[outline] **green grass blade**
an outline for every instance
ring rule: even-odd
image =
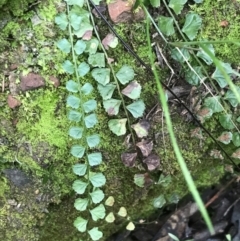
[[[183,47],[187,45],[191,45],[208,44],[226,44],[226,43],[230,44],[234,44],[238,46],[240,46],[240,40],[222,40],[212,41],[205,40],[201,41],[197,41],[187,42],[188,41],[184,42],[169,42],[169,44],[174,46],[177,47]]]
[[[216,66],[221,72],[225,78],[227,83],[228,83],[231,90],[232,90],[236,97],[239,103],[240,103],[240,94],[238,92],[236,87],[231,80],[229,76],[224,69],[221,64],[221,63],[212,53],[204,44],[200,44],[199,42],[199,45],[209,56],[212,60]]]
[[[185,179],[189,189],[193,196],[193,197],[197,204],[200,211],[209,230],[212,234],[214,233],[214,229],[209,216],[203,202],[197,189],[192,178],[190,173],[184,160],[178,145],[176,139],[173,129],[173,128],[169,111],[165,94],[161,83],[154,64],[154,59],[152,54],[150,37],[149,30],[149,20],[150,18],[152,22],[152,18],[147,17],[147,39],[149,48],[149,54],[152,68],[156,82],[157,87],[159,94],[159,98],[161,102],[165,117],[167,126],[176,157]],[[142,6],[145,11],[146,16],[150,16],[147,10],[144,6]]]

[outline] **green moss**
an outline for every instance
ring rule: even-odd
[[[7,0],[0,0],[0,7],[1,7],[5,4]]]
[[[39,9],[38,10],[38,15],[40,19],[40,23],[34,26],[33,28],[34,34],[37,38],[40,44],[39,46],[40,46],[42,41],[44,41],[48,38],[54,37],[56,34],[54,26],[54,19],[57,13],[57,7],[56,9],[57,4],[61,2],[62,1],[49,1],[40,5]]]
[[[50,201],[51,194],[47,192],[47,187],[37,182],[33,178],[31,184],[24,187],[18,188],[12,185],[7,194],[5,194],[5,198],[4,203],[0,196],[0,239],[6,241],[10,241],[20,239],[27,241],[35,241],[39,240],[39,231],[37,227],[43,226],[42,225],[46,215],[46,208]],[[41,200],[37,200],[37,196],[41,193],[43,194],[39,196]]]
[[[203,20],[203,28],[200,36],[204,39],[213,40],[235,40],[239,41],[240,37],[240,28],[239,23],[240,19],[239,10],[239,3],[232,1],[233,2],[220,1],[216,1],[206,0],[201,4],[192,6],[192,9],[197,13],[199,13]],[[217,57],[223,60],[223,61],[238,65],[240,61],[240,56],[235,54],[239,52],[239,46],[226,43],[227,44],[218,44],[214,45]],[[222,21],[227,21],[228,25],[225,27],[220,26]]]
[[[1,177],[0,182],[0,200],[1,198],[4,199],[7,191],[9,191],[9,186],[6,179],[7,178]]]
[[[34,95],[22,99],[22,105],[18,115],[22,117],[21,118],[17,125],[17,129],[20,133],[24,133],[28,138],[29,141],[34,144],[36,141],[47,140],[50,146],[54,146],[58,147],[62,149],[66,149],[67,137],[67,133],[64,133],[61,128],[65,127],[67,124],[67,120],[66,116],[63,116],[58,112],[63,110],[57,110],[62,106],[64,99],[58,95],[60,94],[55,91],[49,90],[38,90],[40,91],[35,91]],[[29,120],[32,125],[29,129]]]
[[[63,107],[65,104],[65,97],[60,95],[61,91],[49,90],[40,90],[34,92],[34,94],[27,98],[26,97],[22,99],[22,105],[19,112],[19,121],[17,125],[18,134],[19,138],[22,137],[22,141],[19,143],[20,147],[17,154],[19,161],[23,163],[25,168],[29,169],[50,180],[53,182],[53,187],[56,192],[62,195],[72,190],[69,187],[71,181],[73,180],[74,176],[70,170],[72,165],[75,161],[73,157],[70,157],[68,149],[68,136],[67,132],[69,124],[66,117],[66,113]],[[29,151],[27,152],[25,147],[27,142]],[[29,158],[26,158],[27,153]]]
[[[153,205],[154,198],[158,197],[160,193],[164,195],[167,200],[171,200],[172,195],[176,195],[179,199],[188,193],[188,189],[177,162],[168,136],[165,136],[165,147],[161,135],[156,142],[153,151],[159,154],[161,161],[161,168],[164,174],[170,174],[172,178],[171,184],[167,187],[163,187],[160,185],[153,185],[149,188],[143,189],[136,186],[133,182],[134,174],[146,172],[141,171],[136,168],[131,169],[124,166],[120,159],[120,153],[124,151],[123,143],[123,138],[116,138],[107,128],[106,124],[107,120],[106,116],[100,114],[101,123],[97,128],[101,129],[102,145],[99,149],[103,152],[105,163],[104,167],[99,169],[103,171],[107,178],[107,184],[104,189],[106,197],[113,195],[115,199],[115,205],[112,207],[107,207],[107,213],[113,211],[115,215],[122,205],[126,208],[130,217],[135,221],[141,219],[147,218],[151,214],[155,212]],[[206,159],[208,147],[204,145],[200,149],[200,141],[193,139],[189,140],[189,128],[193,128],[189,124],[179,119],[176,115],[173,120],[177,138],[184,157],[196,184],[199,187],[207,186],[218,181],[223,174],[223,165],[217,165],[218,160]],[[75,201],[71,199],[65,201],[63,205],[54,207],[47,223],[42,233],[40,240],[50,240],[60,238],[64,241],[73,240],[80,238],[88,240],[85,234],[78,234],[75,229],[71,227],[73,221],[79,214],[69,203]],[[107,224],[104,222],[99,222],[98,225],[105,234],[104,241],[107,236],[123,227],[127,223],[126,219],[121,219],[116,215],[117,219],[116,224]],[[156,134],[157,130],[161,132],[161,126],[158,121],[153,127],[152,135]],[[150,174],[154,181],[158,181],[159,172]],[[66,226],[69,227],[71,232],[67,232]],[[58,213],[64,214],[59,217]],[[85,215],[85,213],[80,214]]]
[[[14,16],[18,16],[22,15],[25,11],[27,11],[29,4],[33,3],[35,1],[33,0],[0,0],[0,6],[3,10],[8,11],[10,11]]]

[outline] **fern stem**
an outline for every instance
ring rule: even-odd
[[[135,145],[136,143],[133,131],[132,131],[130,119],[129,114],[127,110],[123,96],[121,93],[121,91],[120,86],[116,77],[116,76],[115,72],[111,63],[108,63],[109,66],[111,70],[112,76],[113,74],[114,81],[117,87],[117,90],[122,102],[124,111],[128,121],[128,128],[131,134],[133,143],[135,147]],[[100,37],[96,28],[95,22],[92,14],[91,11],[90,5],[88,0],[85,2],[87,2],[88,10],[90,14],[90,18],[92,22],[93,27],[95,34],[96,35],[103,52],[107,61],[108,61],[109,58],[107,53],[103,45],[102,44]]]
[[[172,12],[168,6],[165,0],[163,0],[163,2],[168,12],[173,19],[174,22],[176,27],[177,27],[179,33],[185,42],[187,42],[187,40],[185,36],[182,32],[177,21]],[[218,92],[216,85],[213,83],[212,79],[209,75],[206,69],[201,62],[197,57],[195,53],[192,51],[191,53],[193,56],[195,60],[200,65],[204,72],[204,73],[210,81],[212,86],[213,86],[216,92]],[[181,54],[182,54],[181,50],[177,47],[176,47]],[[192,72],[193,71],[196,75],[196,73],[195,70],[194,70],[190,68]]]
[[[76,77],[79,86],[79,90],[78,93],[81,101],[80,102],[81,113],[82,115],[81,120],[82,120],[81,122],[83,130],[83,135],[82,133],[84,146],[86,148],[85,151],[86,155],[88,153],[88,149],[89,149],[87,144],[85,132],[86,132],[85,124],[84,122],[85,114],[83,106],[83,101],[81,90],[80,90],[82,86],[81,83],[77,68],[77,62],[76,57],[74,52],[73,39],[73,35],[71,26],[69,23],[68,27],[70,39],[71,47],[72,57],[74,64],[74,69]],[[90,197],[91,185],[89,185],[90,183],[89,179],[90,177],[90,164],[89,166],[86,156],[85,159],[85,163],[87,163],[87,169],[86,171],[87,175],[88,189],[88,196],[89,200],[91,200]],[[69,6],[67,3],[67,12],[68,16],[69,16],[70,9],[69,11]]]
[[[214,233],[214,229],[213,227],[210,219],[203,202],[198,192],[191,175],[184,160],[178,145],[176,139],[173,129],[172,123],[167,102],[163,88],[157,72],[155,67],[154,62],[151,46],[150,33],[149,26],[150,28],[150,22],[148,16],[147,19],[147,24],[146,28],[147,36],[147,40],[149,48],[149,56],[152,68],[156,82],[157,88],[159,92],[159,98],[161,102],[165,117],[168,130],[173,147],[177,160],[187,184],[189,189],[198,205],[200,212],[201,212],[210,232],[210,233]],[[147,10],[144,5],[143,8],[147,14]]]
[[[70,39],[71,47],[72,57],[74,64],[74,69],[76,77],[79,87],[79,90],[82,86],[80,80],[80,79],[77,69],[77,62],[76,57],[74,52],[73,39],[72,29],[70,24],[69,23],[68,27]],[[85,114],[83,110],[84,110],[83,106],[83,102],[81,101],[80,101],[80,105],[82,112],[82,125],[84,129],[84,133],[85,131],[85,125],[83,119],[84,121]],[[82,99],[82,95],[81,91],[77,92],[79,93],[80,100],[83,100]],[[69,6],[67,3],[67,13],[69,17]]]
[[[181,50],[177,47],[180,45],[180,46],[185,44],[189,45],[194,43],[200,46],[211,58],[215,64],[220,70],[224,76],[230,87],[236,96],[239,102],[240,102],[240,96],[229,77],[228,77],[220,63],[215,57],[212,53],[212,52],[207,49],[204,45],[205,44],[213,42],[213,43],[217,43],[219,44],[224,42],[222,41],[203,41],[197,42],[199,41],[192,42],[188,42],[186,38],[182,32],[174,16],[168,6],[165,0],[163,0],[164,4],[167,9],[167,10],[173,19],[176,26],[180,34],[181,35],[185,42],[184,43],[168,42],[168,44],[169,44],[176,47],[181,54]],[[216,92],[218,94],[218,90],[212,79],[209,75],[206,69],[193,51],[191,51],[192,54],[194,58],[204,71],[211,84]],[[191,71],[192,71],[197,75],[199,79],[201,79],[196,72],[192,67],[189,62],[185,59],[186,62]],[[237,126],[232,119],[230,120],[238,132],[240,132]],[[236,41],[230,41],[225,41],[229,43],[234,43],[238,46],[240,44]],[[214,96],[211,90],[207,87],[206,86],[204,82],[202,82],[204,85],[208,90],[212,96]],[[225,113],[227,114],[227,112],[221,103],[219,101],[219,103],[223,108]],[[223,103],[226,105],[226,101],[222,98]]]

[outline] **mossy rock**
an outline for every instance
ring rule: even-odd
[[[68,79],[61,71],[61,65],[65,56],[56,50],[54,42],[58,40],[60,33],[55,34],[54,19],[57,12],[55,4],[60,1],[48,0],[38,5],[39,14],[44,20],[41,25],[32,26],[28,19],[29,15],[23,17],[23,23],[13,20],[8,23],[3,31],[5,39],[10,33],[13,37],[13,41],[8,43],[11,48],[9,64],[15,59],[20,47],[26,46],[31,50],[20,53],[19,67],[15,74],[19,75],[30,70],[38,72],[47,80],[52,76],[57,76],[61,81],[61,85],[57,89],[47,81],[45,88],[23,93],[18,96],[22,104],[18,109],[12,110],[5,104],[9,90],[1,94],[0,99],[0,131],[0,169],[13,168],[18,168],[34,179],[33,185],[23,191],[15,187],[5,175],[0,178],[0,217],[1,215],[0,230],[5,230],[0,240],[9,241],[14,241],[18,238],[27,241],[33,240],[50,241],[60,240],[65,241],[82,239],[87,241],[87,237],[77,231],[73,225],[74,221],[80,214],[74,207],[75,194],[72,190],[72,183],[76,178],[72,171],[72,165],[78,162],[68,153],[72,142],[68,135],[69,124],[67,120],[66,97],[65,83]],[[134,168],[126,168],[120,158],[122,152],[126,151],[126,147],[123,145],[125,137],[118,138],[110,132],[107,124],[109,119],[100,103],[98,113],[99,123],[94,130],[100,134],[102,140],[99,149],[103,153],[104,163],[97,169],[106,175],[107,183],[104,189],[106,197],[114,196],[116,205],[107,208],[107,213],[114,212],[117,219],[113,225],[102,221],[97,224],[105,232],[103,240],[114,232],[125,227],[128,221],[116,215],[121,206],[126,208],[129,216],[133,221],[146,218],[156,210],[153,206],[153,200],[163,193],[168,204],[176,201],[188,193],[188,189],[178,164],[165,126],[162,126],[162,115],[157,115],[151,119],[152,128],[149,136],[154,142],[154,153],[160,157],[161,169],[148,175],[154,180],[152,185],[144,188],[137,187],[134,183],[134,174],[143,174],[147,172],[140,158]],[[214,146],[210,138],[205,138],[204,142],[190,137],[189,133],[195,126],[186,122],[179,114],[179,110],[172,107],[172,117],[177,139],[187,164],[197,186],[202,187],[211,185],[219,180],[224,173],[224,165],[217,160],[210,158],[209,151]],[[151,110],[158,100],[154,79],[145,72],[121,46],[110,53],[117,58],[116,70],[123,64],[134,65],[138,80],[143,85],[143,97],[147,107],[147,112]],[[145,30],[141,28],[134,44],[143,59],[148,60],[147,46],[143,44],[146,39]],[[15,198],[26,205],[28,197],[34,204],[31,209],[20,212],[7,204],[7,200]],[[42,208],[41,203],[34,203],[39,190],[51,196]],[[18,2],[15,7],[21,3],[23,7],[13,14],[20,16],[32,1],[16,1],[8,1],[12,4]],[[139,25],[128,26],[122,25],[117,28],[125,35],[130,31],[135,32],[139,29]],[[158,180],[160,173],[171,178],[171,183],[167,186],[155,184]],[[217,122],[212,121],[205,123],[217,135],[219,131]],[[18,226],[8,225],[7,216],[14,217]],[[2,1],[3,9],[11,9],[6,1]],[[206,1],[205,10],[210,14],[209,5],[211,1]],[[205,31],[206,38],[212,35],[212,31]],[[22,224],[26,224],[25,228],[17,230],[17,238],[15,228],[22,227]],[[166,74],[166,69],[160,72],[163,79]],[[95,90],[96,99],[101,103],[101,99]],[[207,30],[211,21],[205,23],[205,30]],[[26,34],[19,36],[19,30],[30,35]],[[90,227],[96,226],[95,222],[91,222]],[[229,56],[222,55],[223,60]],[[36,52],[30,51],[37,48]],[[95,87],[96,84],[90,79]],[[137,121],[132,119],[133,124]]]
[[[48,209],[50,213],[32,212],[29,217],[29,212],[17,213],[19,221],[30,222],[35,215],[43,217],[38,221],[44,225],[37,230],[34,225],[23,240],[53,240],[60,239],[64,241],[84,239],[88,240],[84,234],[79,234],[73,226],[73,221],[80,213],[73,208],[75,196],[71,189],[72,183],[76,178],[71,169],[76,160],[70,156],[68,148],[70,141],[67,135],[68,123],[65,116],[64,93],[61,89],[57,90],[41,90],[31,92],[31,102],[25,102],[22,96],[22,105],[17,112],[11,114],[18,116],[18,124],[9,128],[4,128],[0,135],[11,140],[12,148],[7,148],[7,142],[0,153],[4,160],[9,160],[5,166],[11,167],[20,164],[20,168],[27,173],[32,173],[41,186],[46,186],[48,191],[51,195],[52,208]],[[116,205],[107,208],[107,212],[113,212],[117,219],[116,224],[109,224],[101,221],[98,225],[105,234],[104,239],[127,224],[127,220],[118,216],[117,213],[120,207],[125,207],[132,220],[144,219],[157,210],[153,206],[153,200],[162,193],[169,204],[175,195],[178,199],[188,193],[188,189],[183,178],[170,143],[169,136],[162,138],[159,134],[154,142],[154,152],[160,156],[162,174],[171,176],[172,182],[168,187],[153,184],[149,187],[141,188],[134,184],[134,174],[146,173],[139,158],[139,168],[126,168],[120,158],[121,154],[126,148],[122,145],[124,138],[116,138],[107,127],[107,118],[103,111],[99,112],[100,124],[95,128],[100,131],[103,144],[99,147],[104,157],[104,163],[98,169],[106,175],[107,185],[103,188],[106,196],[114,196]],[[217,182],[223,174],[223,165],[217,165],[218,161],[213,159],[205,159],[210,146],[203,146],[199,148],[200,143],[197,139],[189,141],[189,130],[193,127],[173,114],[173,123],[176,130],[176,135],[185,159],[198,187],[210,185]],[[161,134],[161,115],[155,118],[149,138],[153,138],[157,133]],[[15,196],[16,188],[12,189],[10,184],[6,188],[5,200]],[[3,206],[1,215],[14,214],[13,209],[7,209]],[[159,171],[148,175],[157,183],[159,176]],[[9,241],[14,240],[10,230],[4,240]],[[8,106],[6,106],[1,108],[7,121]],[[8,226],[4,221],[0,229]],[[40,208],[36,202],[36,211]],[[34,191],[41,189],[35,187]],[[19,232],[19,237],[24,234]],[[165,126],[162,131],[166,132]]]
[[[0,6],[1,12],[6,12],[6,11],[10,13],[14,16],[19,16],[23,15],[24,12],[28,10],[29,5],[34,2],[36,1],[34,0],[0,0]]]
[[[240,36],[240,27],[239,23],[240,19],[240,5],[239,1],[233,1],[229,2],[223,1],[218,1],[204,0],[202,4],[196,4],[192,6],[192,9],[202,17],[203,21],[203,28],[201,32],[201,39],[214,40],[212,41],[225,40],[231,40],[239,42]],[[239,46],[234,44],[224,43],[214,45],[216,55],[224,61],[238,66],[240,62],[240,57],[237,53],[239,52]]]

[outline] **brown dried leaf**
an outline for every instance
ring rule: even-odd
[[[110,33],[102,40],[102,43],[105,49],[107,50],[110,48],[108,47],[115,48],[118,42],[118,40],[114,34]]]
[[[149,155],[145,160],[144,158],[143,162],[146,163],[147,167],[149,171],[153,171],[157,169],[160,165],[160,159],[156,154],[153,154]]]
[[[233,153],[231,157],[235,158],[240,159],[240,148],[238,149]]]
[[[197,113],[197,116],[201,123],[203,123],[206,119],[211,117],[213,113],[212,109],[211,109],[207,107],[205,107],[201,108]]]
[[[210,109],[206,107],[204,108],[203,108],[198,111],[198,115],[203,116],[209,115]]]
[[[137,157],[137,153],[135,152],[133,153],[122,153],[121,158],[121,159],[125,166],[132,167],[135,165],[136,157]]]
[[[131,126],[135,131],[137,135],[139,138],[146,137],[148,134],[149,128],[150,130],[150,125],[149,121],[145,120],[140,120],[138,123]]]
[[[90,40],[92,37],[92,30],[89,30],[85,32],[82,38],[84,40]]]
[[[215,157],[214,158],[223,160],[223,157],[220,151],[215,149],[213,150],[211,150],[210,155],[211,156]]]
[[[148,173],[145,173],[144,176],[144,181],[145,179],[144,186],[146,187],[150,186],[153,182],[154,184],[154,182],[150,177]]]
[[[153,147],[153,141],[150,141],[144,140],[142,141],[137,143],[136,145],[141,151],[143,156],[145,157],[149,156],[152,151]]]
[[[191,137],[193,137],[197,138],[201,140],[203,139],[202,131],[200,127],[198,127],[194,129],[191,131]]]
[[[231,142],[232,138],[232,133],[230,132],[224,132],[216,139],[219,141],[225,144],[229,144]]]
[[[220,26],[223,27],[227,27],[229,24],[229,22],[225,20],[224,20],[220,22]]]

